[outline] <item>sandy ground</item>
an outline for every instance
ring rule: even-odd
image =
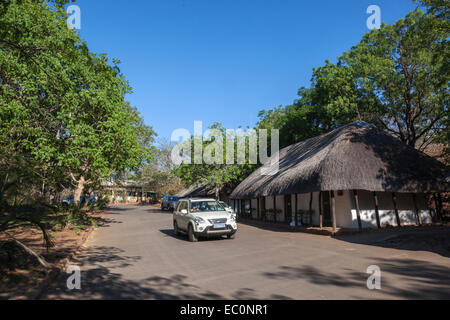
[[[27,298],[33,295],[49,272],[37,262],[35,258],[29,256],[21,251],[16,251],[14,257],[15,261],[13,270],[9,268],[8,256],[4,252],[0,259],[0,299],[16,299]],[[74,230],[67,227],[63,230],[58,232],[49,231],[54,246],[48,252],[45,248],[42,233],[38,228],[24,227],[9,231],[9,234],[26,245],[30,247],[43,256],[53,267],[58,268],[63,260],[73,255],[80,247],[86,239],[88,233],[92,231],[92,227],[87,230]],[[97,212],[91,215],[101,224],[105,222],[103,219],[103,213]],[[8,240],[5,235],[0,235],[0,244],[5,244]]]

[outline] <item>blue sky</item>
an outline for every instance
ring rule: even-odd
[[[296,99],[298,87],[309,86],[313,68],[323,65],[326,59],[334,61],[336,57],[358,42],[367,30],[366,21],[369,16],[366,12],[368,6],[374,4],[380,6],[383,22],[393,23],[417,7],[411,0],[290,0],[225,0],[114,0],[79,0],[75,2],[81,9],[82,28],[80,32],[93,52],[104,53],[121,61],[121,69],[133,88],[133,94],[127,97],[160,136],[169,138],[173,130],[183,128],[193,131],[193,120],[202,120],[205,127],[215,122],[220,122],[229,129],[256,125],[259,110],[290,104]]]

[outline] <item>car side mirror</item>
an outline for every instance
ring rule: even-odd
[[[182,211],[181,209],[181,214],[186,214],[189,212],[185,209],[183,209]]]

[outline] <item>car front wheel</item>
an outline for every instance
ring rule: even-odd
[[[228,237],[226,238],[231,239],[235,239],[236,235],[237,234],[230,234],[226,236]]]
[[[190,242],[198,242],[198,239],[194,232],[194,230],[192,226],[193,225],[189,225],[188,232],[188,238]]]

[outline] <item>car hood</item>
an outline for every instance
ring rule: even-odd
[[[231,218],[231,214],[227,212],[223,211],[219,211],[215,212],[203,212],[193,213],[192,215],[195,217],[199,217],[205,220],[206,221],[210,219],[225,219],[223,218],[229,219]]]

